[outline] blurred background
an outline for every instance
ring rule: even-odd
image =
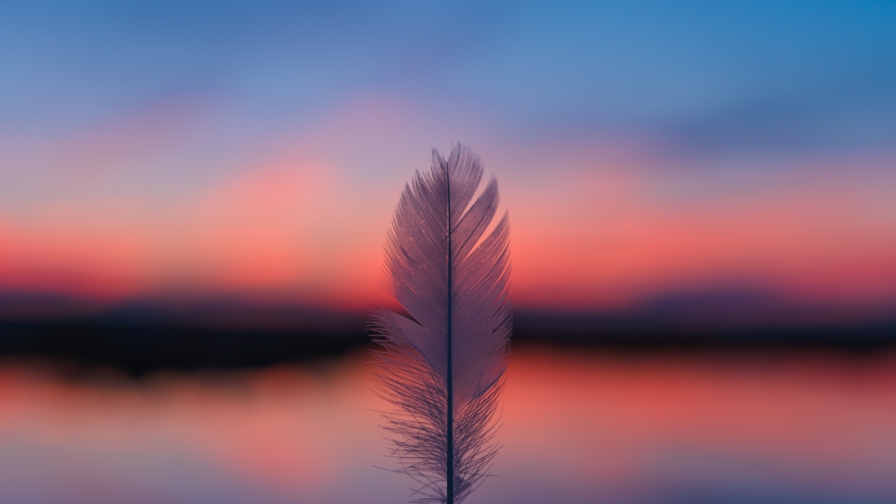
[[[896,499],[896,184],[896,4],[889,2],[329,2],[241,1],[45,1],[0,3],[0,501],[5,503],[404,502],[413,481],[372,466],[392,467],[376,410],[386,408],[371,391],[366,313],[396,303],[379,287],[384,239],[401,190],[416,170],[428,170],[431,150],[467,144],[500,182],[502,206],[510,211],[516,330],[494,473],[469,503],[892,502]]]

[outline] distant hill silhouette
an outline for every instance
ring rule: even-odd
[[[137,375],[159,369],[178,369],[255,367],[336,355],[370,343],[365,311],[341,311],[328,308],[257,303],[236,299],[221,299],[182,303],[135,301],[107,306],[62,296],[0,294],[0,359],[36,359],[68,362],[80,366],[112,366]],[[566,311],[517,308],[515,316],[514,344],[533,342],[601,347],[627,351],[662,351],[671,349],[778,350],[822,349],[857,352],[873,352],[896,347],[896,317],[883,310],[861,312],[789,305],[760,292],[659,296],[626,311]]]

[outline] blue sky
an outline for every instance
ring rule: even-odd
[[[311,120],[347,95],[371,91],[399,95],[432,115],[467,109],[486,111],[513,135],[539,135],[611,130],[656,136],[693,149],[883,148],[896,142],[896,5],[892,2],[565,2],[536,3],[424,2],[332,2],[322,6],[288,2],[81,2],[7,2],[0,17],[0,60],[5,76],[0,82],[0,127],[15,134],[42,135],[82,126],[171,95],[203,96],[234,121],[256,121],[262,129]]]

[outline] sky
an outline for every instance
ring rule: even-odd
[[[896,314],[896,4],[892,2],[353,2],[198,1],[186,2],[12,2],[0,8],[0,292],[63,295],[102,303],[239,296],[273,302],[355,309],[391,302],[379,284],[386,231],[402,188],[416,170],[428,169],[432,147],[445,152],[459,141],[480,155],[487,172],[499,178],[503,206],[510,212],[514,303],[521,308],[618,311],[669,295],[757,293],[788,305],[829,307],[867,317]]]

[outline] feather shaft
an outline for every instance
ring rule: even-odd
[[[446,504],[454,504],[454,454],[454,411],[453,404],[454,400],[453,385],[452,315],[454,302],[453,297],[453,276],[454,270],[452,232],[450,226],[447,235],[447,272],[448,276],[447,281],[448,293],[446,302],[447,306],[446,331],[447,348],[446,379],[447,396],[446,459]],[[446,167],[445,172],[448,202],[451,202],[450,181],[450,172]],[[450,203],[447,207],[447,220],[449,227],[452,221],[451,207]]]

